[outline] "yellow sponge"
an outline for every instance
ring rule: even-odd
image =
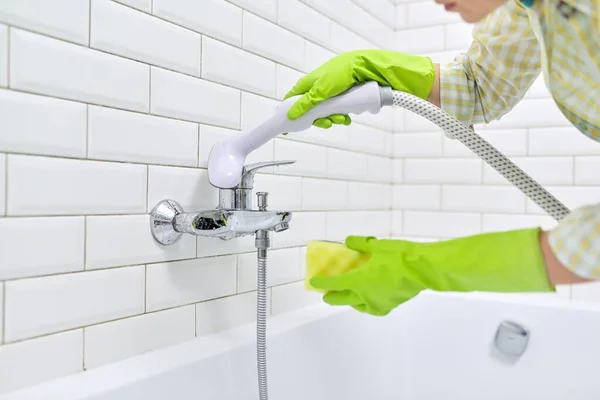
[[[308,243],[306,258],[306,270],[305,289],[320,292],[322,291],[314,288],[310,284],[310,280],[316,276],[328,276],[335,275],[346,272],[359,267],[365,263],[370,258],[370,254],[364,254],[348,248],[343,244],[334,242],[320,241],[312,241]]]

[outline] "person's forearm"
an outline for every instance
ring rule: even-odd
[[[548,241],[548,233],[544,231],[541,231],[540,236],[540,246],[546,267],[548,278],[553,285],[580,283],[588,282],[589,280],[582,278],[568,270],[555,255]]]
[[[435,77],[434,83],[427,100],[438,107],[441,107],[440,90],[440,82],[439,78],[440,74],[440,63],[434,63]]]

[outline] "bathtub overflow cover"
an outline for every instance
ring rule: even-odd
[[[527,347],[530,335],[527,329],[514,322],[508,321],[504,321],[500,323],[496,332],[494,343],[496,348],[503,353],[510,356],[519,356],[523,354]]]

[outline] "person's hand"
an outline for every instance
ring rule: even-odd
[[[344,92],[357,84],[369,81],[376,81],[383,86],[390,86],[394,89],[412,94],[424,99],[429,95],[435,79],[435,73],[432,61],[428,58],[395,51],[370,49],[372,50],[359,50],[343,53],[331,59],[310,73],[300,78],[294,87],[286,94],[284,99],[298,95],[303,95],[292,106],[288,112],[288,118],[294,120],[301,117],[313,107],[323,101]],[[314,125],[321,128],[328,128],[335,124],[349,125],[352,121],[348,115],[333,115],[327,118],[322,118],[315,121]]]
[[[328,276],[317,276],[310,279],[310,285],[315,289],[325,291],[324,301],[331,305],[348,305],[359,311],[378,316],[386,315],[397,306],[414,297],[424,289],[443,291],[540,292],[553,291],[554,287],[549,283],[539,243],[539,230],[535,228],[478,235],[439,242],[423,243],[398,240],[379,240],[373,237],[350,236],[346,240],[346,247],[360,252],[370,254],[370,258],[358,268],[340,274]]]

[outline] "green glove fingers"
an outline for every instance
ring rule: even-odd
[[[354,306],[361,306],[365,303],[360,299],[356,293],[349,290],[345,290],[343,291],[333,292],[329,292],[324,295],[323,299],[327,304],[335,306],[341,306],[345,305]]]
[[[363,236],[348,236],[345,241],[346,246],[351,249],[365,253],[369,253],[372,249],[372,245],[378,242],[377,238],[370,236],[367,237]]]
[[[350,116],[341,114],[335,114],[328,117],[316,119],[313,123],[314,126],[320,128],[324,129],[328,129],[335,125],[343,125],[347,126],[351,124],[351,120]],[[288,134],[288,132],[283,133],[284,136]]]
[[[350,116],[342,114],[335,114],[330,116],[330,118],[333,122],[335,124],[341,125],[345,125],[347,126],[351,124],[351,120]]]
[[[313,85],[318,76],[313,70],[313,72],[303,76],[299,79],[291,90],[284,96],[284,100],[294,96],[301,95],[309,91]]]
[[[352,122],[349,116],[340,114],[335,114],[325,118],[320,118],[314,121],[313,125],[320,128],[327,129],[331,128],[334,124],[337,125],[348,125]]]
[[[332,127],[334,122],[333,121],[331,118],[319,118],[313,122],[313,125],[319,128],[326,129],[328,129]]]
[[[376,250],[382,252],[390,251],[396,253],[403,250],[407,246],[409,242],[397,240],[383,240],[368,236],[348,236],[345,241],[345,245],[350,249],[364,253],[371,253]]]
[[[299,79],[295,86],[286,94],[285,99],[293,96],[302,95],[292,106],[288,111],[288,118],[293,120],[301,117],[313,107],[329,98],[342,93],[357,84],[374,80],[383,86],[390,86],[394,89],[413,94],[424,99],[428,97],[435,79],[435,73],[432,61],[427,57],[418,56],[390,50],[367,49],[343,53],[329,60],[313,71]]]

